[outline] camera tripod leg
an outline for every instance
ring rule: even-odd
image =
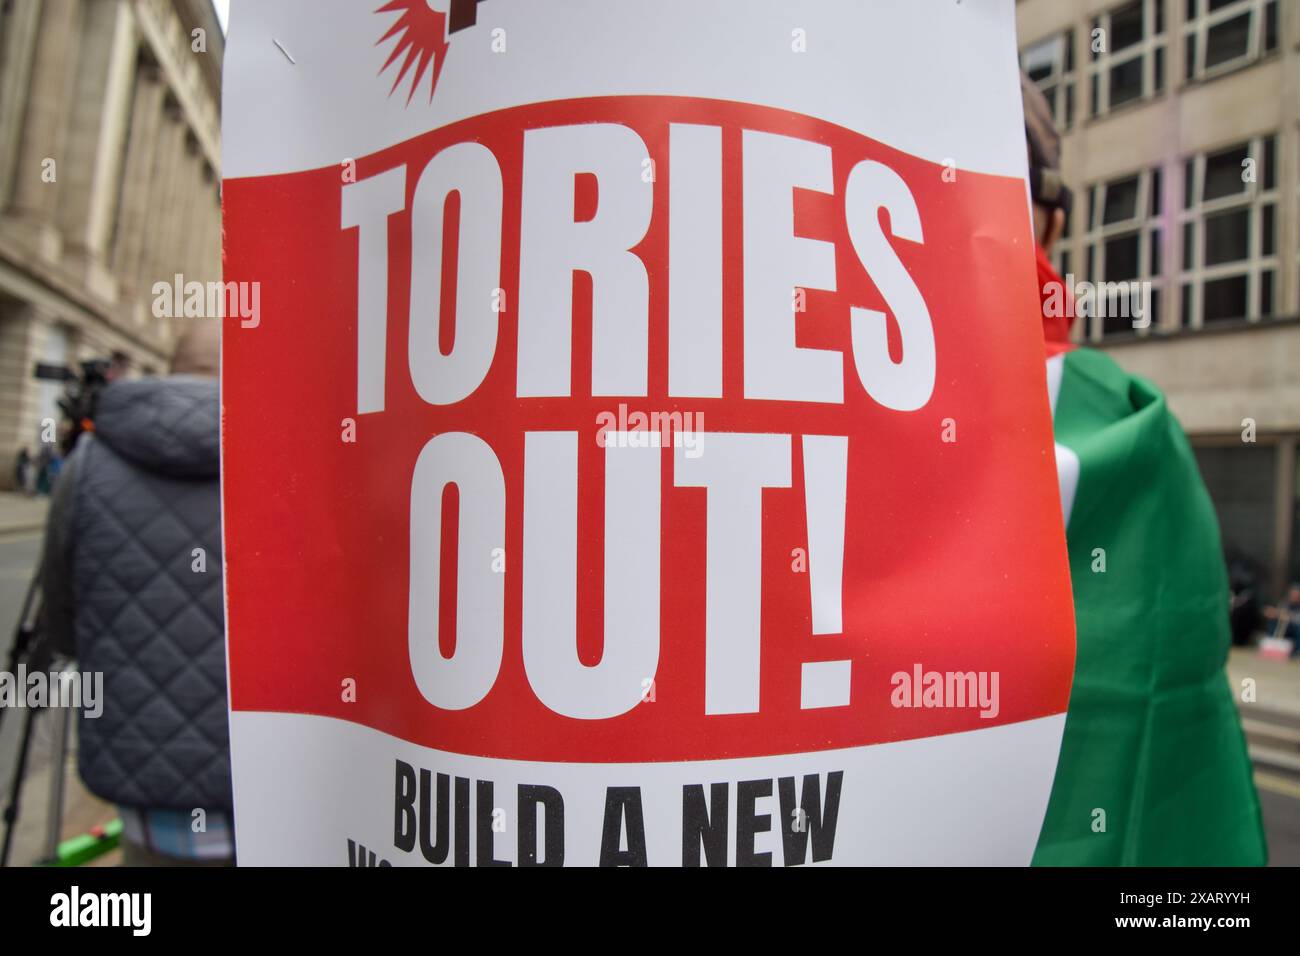
[[[37,708],[28,708],[25,712],[23,726],[18,755],[7,803],[3,813],[3,820],[5,828],[3,843],[0,847],[0,867],[7,867],[14,834],[14,829],[18,815],[22,785],[29,753],[35,716],[37,712]]]
[[[39,563],[38,568],[33,574],[25,595],[9,652],[7,673],[16,675],[19,671],[19,667],[29,656],[37,630],[37,623],[40,615],[43,595],[41,590]],[[0,707],[0,726],[3,726],[3,719],[9,708]]]

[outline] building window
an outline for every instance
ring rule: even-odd
[[[1089,38],[1090,62],[1089,66],[1091,99],[1090,116],[1098,117],[1120,107],[1160,93],[1165,85],[1166,40],[1164,18],[1164,0],[1131,0],[1092,19]]]
[[[1184,328],[1199,328],[1219,322],[1246,319],[1255,320],[1272,316],[1276,310],[1277,228],[1276,138],[1272,134],[1193,157],[1184,162],[1184,208],[1180,216],[1182,243],[1180,287],[1180,321]]]
[[[1092,283],[1095,294],[1088,311],[1086,337],[1095,341],[1110,335],[1146,331],[1159,324],[1162,281],[1162,199],[1163,175],[1158,167],[1093,185],[1088,189],[1084,241],[1088,280]],[[1124,283],[1125,294],[1112,295],[1113,283]],[[1142,291],[1149,290],[1149,299]]]
[[[1184,30],[1186,60],[1185,77],[1189,80],[1206,79],[1244,66],[1277,49],[1278,41],[1278,0],[1187,0],[1187,14]]]
[[[1056,125],[1064,131],[1072,127],[1075,113],[1076,79],[1074,53],[1074,30],[1065,30],[1028,46],[1021,51],[1020,57],[1022,69],[1042,92],[1051,107]]]

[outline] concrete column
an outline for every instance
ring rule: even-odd
[[[124,0],[92,0],[86,8],[78,69],[66,145],[66,168],[61,171],[59,225],[69,245],[96,259],[103,259],[117,208],[119,186],[132,97],[131,83],[136,59],[136,37],[132,12]]]
[[[184,114],[180,112],[177,116],[178,130],[172,172],[168,186],[166,212],[161,234],[165,243],[161,265],[167,277],[183,270],[184,265],[177,239],[182,233],[187,197],[187,174],[189,158],[187,142],[188,127],[185,122]]]
[[[212,280],[223,281],[222,243],[223,239],[222,212],[219,198],[216,193],[216,183],[209,184],[209,193],[207,219],[209,224],[203,254],[203,265],[205,273],[210,276]]]
[[[198,145],[186,135],[182,141],[184,146],[176,183],[176,192],[174,205],[175,213],[169,234],[169,246],[173,250],[175,271],[182,273],[187,281],[200,278],[195,272],[193,258],[190,253],[193,236],[195,212],[199,198],[198,191],[201,178],[199,170]]]
[[[195,139],[185,153],[178,209],[179,214],[175,239],[179,269],[184,272],[187,280],[205,280],[205,276],[201,275],[198,268],[196,250],[198,233],[202,223],[203,193],[202,162],[199,144]]]
[[[76,65],[78,59],[82,8],[80,0],[42,0],[40,21],[31,73],[27,109],[14,179],[11,207],[15,214],[44,225],[53,226],[59,185],[67,171],[64,153],[68,114],[73,96]],[[55,159],[58,181],[51,183],[42,179],[45,159]]]
[[[1284,120],[1277,131],[1275,158],[1277,165],[1278,200],[1276,214],[1279,266],[1274,289],[1274,315],[1293,315],[1300,312],[1300,286],[1294,266],[1300,254],[1300,248],[1297,244],[1297,207],[1295,198],[1300,187],[1300,130],[1294,122]],[[1292,120],[1300,115],[1300,54],[1296,51],[1300,40],[1300,11],[1295,4],[1278,3],[1280,53],[1282,57],[1283,85],[1278,94],[1281,101],[1281,115]]]
[[[13,466],[18,450],[25,446],[33,455],[37,450],[38,430],[37,413],[39,401],[38,383],[32,378],[32,371],[40,349],[42,338],[36,309],[29,304],[7,299],[0,307],[0,466],[0,487],[11,488],[13,483]]]
[[[209,219],[211,226],[208,235],[208,242],[205,248],[205,269],[215,280],[224,280],[223,271],[223,241],[224,237],[223,214],[219,192],[219,178],[210,184],[209,203]]]
[[[139,277],[137,285],[145,296],[149,296],[151,286],[158,281],[172,281],[171,265],[173,258],[171,250],[165,247],[165,237],[174,212],[173,199],[173,184],[183,149],[183,125],[175,106],[164,104],[157,149],[154,159],[145,241]]]
[[[203,281],[214,281],[220,279],[219,246],[221,230],[221,219],[220,210],[216,197],[216,182],[201,168],[199,182],[199,193],[194,222],[195,244],[194,254],[196,275]]]
[[[1296,489],[1296,434],[1280,436],[1276,447],[1275,468],[1275,513],[1272,558],[1272,592],[1278,599],[1284,595],[1290,571],[1290,560],[1292,552]]]
[[[171,118],[175,128],[170,130],[169,148],[171,152],[167,174],[160,187],[159,196],[161,200],[155,235],[151,237],[157,242],[151,281],[162,279],[170,282],[180,266],[175,245],[177,222],[181,214],[178,200],[182,193],[179,185],[184,173],[185,157],[185,133],[184,118],[182,114],[175,114]]]
[[[117,235],[113,256],[114,269],[122,279],[133,279],[139,274],[150,200],[156,185],[152,178],[159,137],[164,89],[156,66],[140,64],[137,70]]]
[[[196,279],[205,282],[213,278],[204,267],[202,252],[208,231],[214,227],[210,217],[209,184],[204,174],[205,162],[200,152],[192,157],[191,178],[191,200],[188,208],[184,242],[186,271]]]
[[[185,191],[183,220],[178,239],[178,254],[181,264],[181,268],[188,280],[199,280],[203,278],[197,272],[194,250],[196,242],[195,234],[196,228],[195,216],[200,202],[201,170],[196,152],[187,151],[184,172]]]
[[[12,0],[4,21],[4,29],[0,39],[0,160],[0,211],[7,206],[12,190],[26,108],[38,26],[41,15],[39,0]]]

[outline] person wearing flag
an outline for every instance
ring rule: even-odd
[[[1105,353],[1073,345],[1068,338],[1074,306],[1049,258],[1065,227],[1071,197],[1060,176],[1060,141],[1047,100],[1022,74],[1039,289],[1042,300],[1049,389],[1076,618],[1077,650],[1074,679],[1054,784],[1033,861],[1034,865],[1263,865],[1267,858],[1258,800],[1234,696],[1224,670],[1229,646],[1228,588],[1216,516],[1186,437],[1156,386],[1124,371]],[[1064,300],[1066,310],[1049,307]]]

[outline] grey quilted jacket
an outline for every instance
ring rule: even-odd
[[[84,435],[59,478],[50,514],[44,563],[45,623],[57,647],[74,654],[82,672],[103,672],[103,712],[97,719],[83,717],[79,724],[79,771],[87,786],[101,797],[127,807],[231,812],[231,796],[225,663],[219,483],[219,398],[215,379],[175,376],[112,384],[100,396],[93,435]]]

